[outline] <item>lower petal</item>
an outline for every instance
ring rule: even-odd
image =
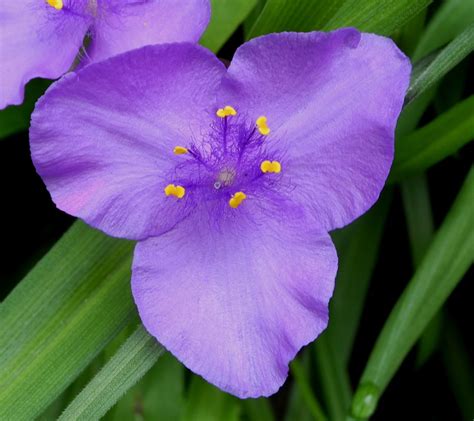
[[[307,226],[291,223],[283,224],[271,219],[244,223],[242,218],[236,218],[223,227],[210,230],[211,224],[194,218],[180,224],[177,228],[159,237],[146,240],[137,245],[133,265],[132,290],[142,321],[150,333],[189,368],[220,388],[241,398],[267,396],[276,392],[288,376],[288,365],[301,347],[314,340],[328,325],[328,303],[332,294],[337,266],[336,252],[329,236]]]

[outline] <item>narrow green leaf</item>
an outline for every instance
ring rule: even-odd
[[[337,12],[324,27],[325,30],[331,30],[346,26],[353,26],[363,31],[376,33],[386,35],[390,35],[397,29],[404,25],[416,16],[431,3],[432,0],[347,0]]]
[[[295,420],[302,421],[312,421],[313,419],[312,415],[305,402],[305,399],[301,391],[301,387],[295,382],[291,382],[290,385],[290,389],[287,407],[285,412],[284,421],[291,421]],[[310,369],[310,363],[309,354],[303,352],[297,357],[301,367],[307,373]]]
[[[400,137],[397,141],[396,145],[395,158],[389,182],[397,181],[411,174],[414,174],[422,171],[456,152],[463,146],[474,138],[474,96],[471,96],[423,127],[406,136]]]
[[[165,350],[153,339],[140,324],[135,331],[111,359],[65,410],[58,420],[99,419],[116,403],[118,399],[144,375],[153,365]]]
[[[124,326],[133,313],[129,282],[130,277],[131,243],[110,238],[77,222],[14,290],[0,306],[0,418],[18,420],[36,418],[92,360],[101,350]]]
[[[138,384],[130,389],[125,396],[118,401],[116,406],[109,411],[103,420],[109,421],[111,420],[118,421],[129,419],[137,416],[145,419],[165,421],[173,421],[178,420],[182,416],[184,403],[185,369],[183,365],[178,361],[169,353],[165,353],[160,359],[159,363],[154,365],[139,382]]]
[[[287,31],[308,31],[322,28],[337,11],[346,0],[267,0],[264,8],[249,34],[249,38],[253,38],[267,33]]]
[[[420,94],[431,86],[445,75],[450,70],[458,64],[474,50],[474,23],[467,28],[451,42],[420,72],[414,70],[410,87],[407,93],[406,102],[410,102]]]
[[[234,397],[221,391],[212,385],[206,382],[200,376],[193,376],[186,402],[186,405],[182,421],[219,421],[223,420],[230,421],[239,421],[241,412],[241,401]]]
[[[335,359],[335,355],[331,346],[327,332],[318,338],[313,349],[320,379],[322,387],[322,391],[328,411],[330,421],[344,421],[346,415],[350,405],[352,394],[348,373],[345,366]]]
[[[461,333],[455,324],[449,320],[447,326],[443,331],[444,335],[444,339],[441,349],[445,368],[450,386],[463,416],[463,419],[468,420],[472,419],[474,412],[474,378],[472,375],[474,368],[471,358],[465,345]]]
[[[28,83],[25,90],[25,98],[23,104],[19,106],[10,106],[5,109],[0,111],[0,139],[4,138],[18,132],[27,130],[30,122],[30,116],[34,108],[34,106],[37,100],[45,91],[52,81],[41,79],[35,79]]]
[[[402,196],[410,243],[411,253],[414,266],[418,267],[434,235],[434,226],[426,175],[422,174],[404,181],[401,186]]]
[[[466,28],[474,22],[474,1],[466,0],[448,0],[443,2],[430,21],[419,42],[413,55],[413,59],[417,60],[432,52],[446,44],[456,37]]]
[[[334,296],[330,305],[330,322],[327,333],[334,359],[345,368],[347,365],[363,309],[364,303],[370,280],[377,258],[382,237],[384,227],[392,199],[391,191],[386,191],[372,210],[346,228],[335,232],[333,236],[339,256],[339,266]]]
[[[202,37],[200,43],[211,50],[217,52],[231,36],[237,28],[245,19],[256,5],[258,0],[211,0],[212,10],[210,23]]]
[[[248,421],[274,421],[275,419],[272,408],[268,399],[264,398],[260,398],[258,399],[247,399],[243,401],[243,404]]]
[[[367,419],[375,409],[378,398],[386,387],[407,354],[433,317],[446,300],[472,263],[474,256],[474,214],[471,207],[474,202],[474,168],[471,168],[462,188],[452,207],[430,246],[419,268],[396,304],[383,328],[369,359],[353,401],[352,414],[355,418]]]
[[[290,366],[291,372],[300,391],[304,401],[306,405],[313,417],[314,421],[326,421],[326,417],[317,398],[313,394],[310,384],[303,365],[302,365],[298,359],[292,361]]]

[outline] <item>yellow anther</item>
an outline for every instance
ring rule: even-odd
[[[261,163],[260,167],[262,172],[265,173],[280,173],[281,171],[281,166],[280,162],[276,161],[272,161],[266,160]]]
[[[223,108],[221,108],[217,110],[216,115],[219,117],[223,118],[229,116],[234,116],[238,113],[237,112],[232,106],[226,106]]]
[[[247,197],[246,194],[240,191],[234,194],[229,201],[229,204],[231,208],[237,208],[243,201]]]
[[[185,147],[180,146],[176,146],[173,150],[174,154],[179,155],[185,154],[189,152],[187,148]]]
[[[63,7],[63,0],[46,0],[48,4],[49,5],[57,10],[61,10]]]
[[[177,186],[173,184],[169,184],[165,187],[164,191],[167,197],[168,196],[173,196],[179,199],[183,198],[185,194],[185,188],[181,186]]]
[[[262,135],[267,135],[270,133],[270,129],[267,124],[267,118],[264,116],[260,116],[256,121],[256,125],[259,131]]]

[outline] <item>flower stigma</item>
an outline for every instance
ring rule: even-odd
[[[166,178],[175,184],[168,184],[165,189],[166,196],[173,196],[180,199],[187,195],[187,201],[191,206],[206,202],[212,207],[223,203],[233,209],[238,208],[247,197],[258,198],[270,195],[281,178],[274,176],[266,178],[265,173],[274,174],[280,174],[282,166],[280,160],[276,160],[275,151],[269,151],[267,142],[263,142],[263,137],[269,134],[266,117],[262,116],[257,119],[257,124],[250,124],[247,116],[238,116],[235,108],[229,105],[216,110],[217,119],[210,123],[210,131],[200,142],[190,143],[185,146],[178,145],[173,148],[174,155],[182,156],[173,169]]]

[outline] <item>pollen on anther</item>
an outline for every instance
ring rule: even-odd
[[[280,173],[281,171],[281,163],[277,161],[272,161],[266,160],[261,163],[260,168],[263,173]]]
[[[229,206],[234,209],[239,207],[241,204],[246,198],[247,197],[246,194],[240,191],[232,195],[231,199],[229,201]]]
[[[228,106],[228,105],[223,108],[219,108],[216,113],[217,116],[221,118],[224,118],[230,116],[234,116],[238,113],[237,112],[232,106]]]
[[[267,124],[267,118],[264,116],[260,116],[256,121],[256,125],[259,131],[262,135],[267,135],[270,133],[270,129]]]
[[[179,155],[185,154],[189,152],[187,148],[185,147],[180,146],[176,146],[175,148],[174,146],[173,152],[174,154]]]
[[[49,5],[57,10],[61,10],[63,7],[63,0],[46,0],[48,5]]]
[[[164,191],[166,196],[173,196],[179,199],[183,198],[185,194],[185,188],[181,186],[177,186],[173,184],[169,184],[165,187]]]

